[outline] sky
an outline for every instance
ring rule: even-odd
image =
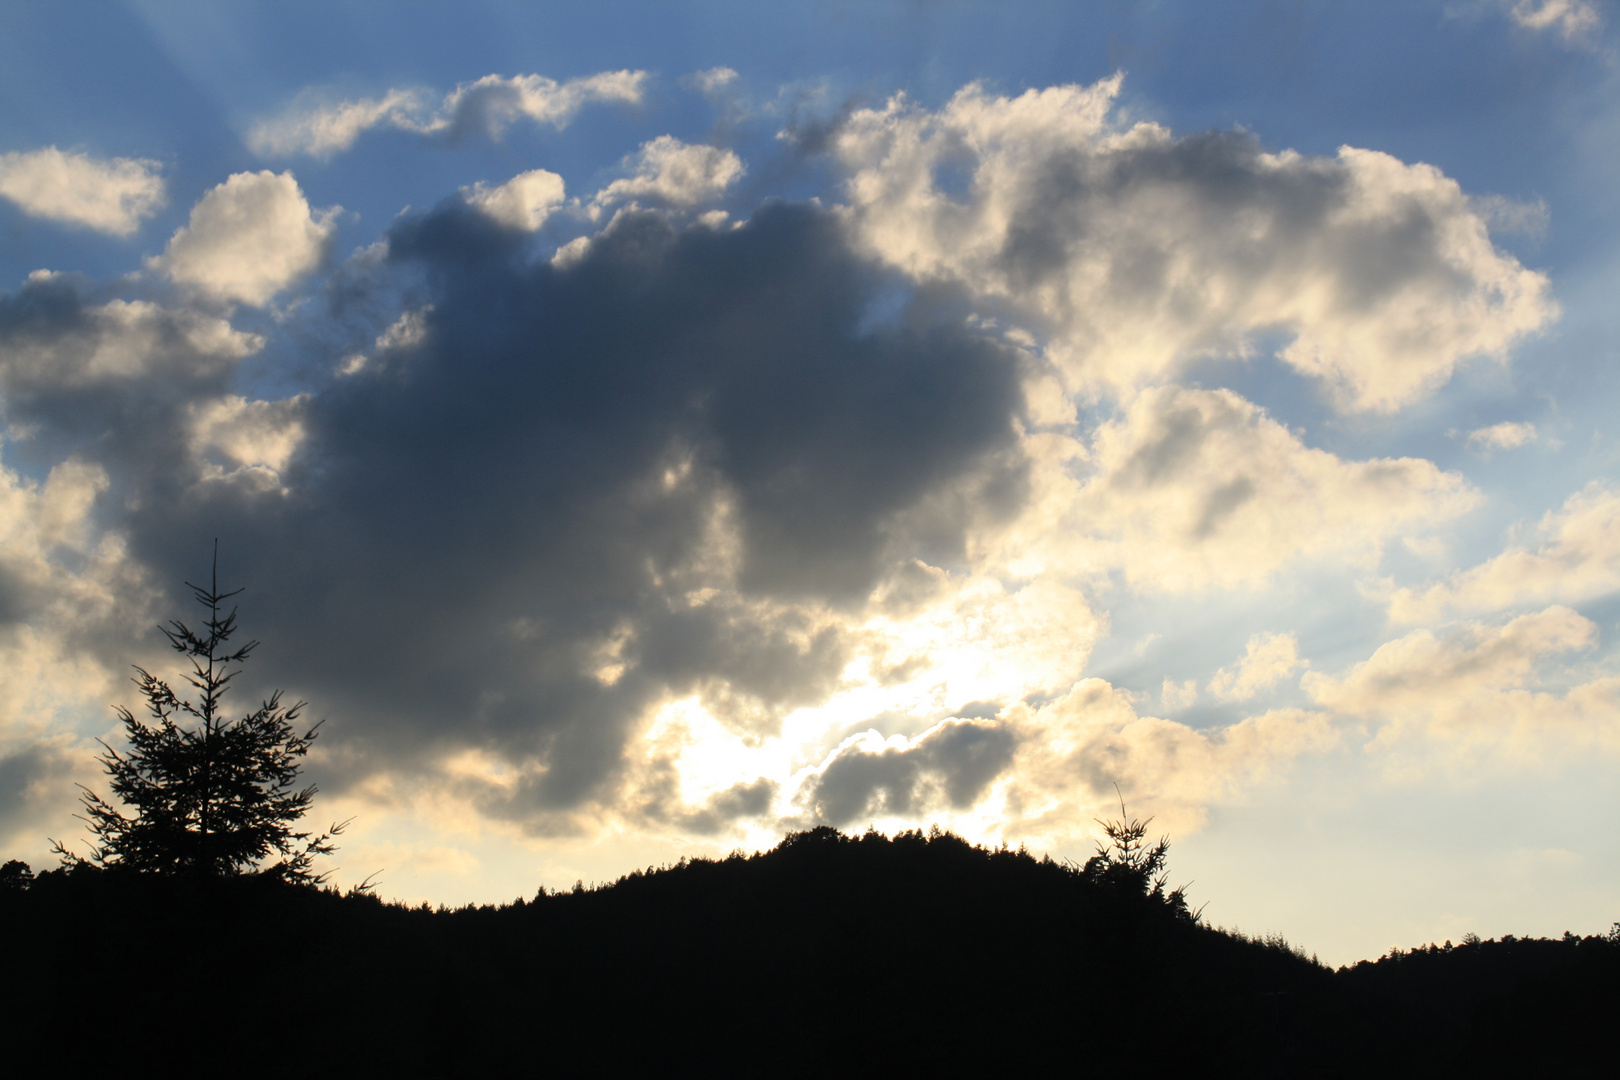
[[[415,903],[499,902],[694,856],[766,849],[791,830],[944,827],[973,840],[1082,862],[1121,803],[1171,838],[1170,869],[1211,923],[1285,937],[1334,964],[1449,937],[1603,932],[1620,914],[1620,431],[1620,71],[1616,7],[1588,0],[1452,0],[1404,3],[0,4],[0,856],[52,866],[48,836],[84,845],[75,783],[105,791],[96,739],[120,740],[114,706],[140,707],[131,666],[179,676],[158,624],[199,617],[184,582],[205,580],[213,550],[256,650],[232,689],[241,712],[278,688],[325,722],[306,766],[321,823],[352,817],[330,879]]]

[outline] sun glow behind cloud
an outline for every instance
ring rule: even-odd
[[[247,146],[276,167],[166,183],[147,159],[72,154],[71,207],[13,199],[30,228],[86,226],[129,246],[121,277],[37,272],[0,298],[0,370],[10,522],[0,541],[0,602],[16,692],[50,720],[7,723],[0,763],[28,794],[5,825],[18,851],[71,793],[50,795],[128,663],[162,664],[146,626],[165,618],[206,534],[246,578],[243,615],[275,677],[331,718],[314,762],[325,800],[357,816],[354,846],[424,898],[496,897],[529,858],[564,885],[654,857],[768,844],[790,828],[946,825],[972,838],[1080,855],[1117,794],[1187,838],[1314,767],[1399,785],[1614,753],[1610,599],[1620,587],[1604,443],[1549,407],[1470,411],[1496,380],[1537,379],[1570,299],[1536,253],[1566,209],[1375,145],[1289,150],[1264,130],[1183,128],[1110,67],[1024,92],[987,80],[851,100],[718,67],[682,80],[628,63],[578,77],[458,73],[429,90],[375,81],[365,93],[306,90],[260,106]],[[1581,4],[1499,12],[1562,56]],[[1537,503],[1500,479],[1533,459],[1560,468]],[[368,209],[374,160],[416,208]],[[55,692],[76,647],[79,667],[90,697]],[[180,201],[158,235],[136,237],[167,196]],[[6,167],[36,166],[45,150],[19,146]]]

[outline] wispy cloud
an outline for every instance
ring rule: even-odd
[[[1393,595],[1389,609],[1392,620],[1402,623],[1418,623],[1443,618],[1448,611],[1493,612],[1527,604],[1574,603],[1620,591],[1620,492],[1596,481],[1544,517],[1535,531],[1540,543],[1513,546],[1491,559],[1424,590],[1402,589]]]
[[[1340,677],[1308,672],[1301,684],[1321,708],[1377,722],[1373,747],[1394,748],[1406,739],[1434,739],[1451,744],[1448,767],[1458,765],[1457,748],[1523,762],[1620,745],[1620,680],[1609,676],[1560,690],[1538,687],[1538,671],[1553,657],[1591,648],[1598,632],[1593,622],[1566,607],[1555,606],[1502,622],[1467,622],[1440,632],[1419,630],[1384,645]],[[1405,772],[1422,764],[1409,759],[1394,763]]]
[[[1535,442],[1539,436],[1535,425],[1528,422],[1503,422],[1471,431],[1467,434],[1465,442],[1470,449],[1487,453],[1497,450],[1515,449]]]
[[[303,154],[324,159],[349,149],[361,134],[376,127],[390,127],[427,136],[455,139],[478,133],[497,140],[511,123],[521,119],[562,129],[588,103],[635,104],[641,102],[649,77],[646,72],[621,70],[561,82],[535,74],[512,76],[489,75],[458,86],[435,105],[432,94],[422,89],[392,89],[381,97],[326,103],[295,102],[283,115],[257,123],[248,136],[248,144],[256,153],[273,158]]]
[[[1299,658],[1297,639],[1293,634],[1264,633],[1251,637],[1247,644],[1245,654],[1235,667],[1222,667],[1210,681],[1209,689],[1217,699],[1225,701],[1246,701],[1269,689],[1310,661]]]
[[[1499,0],[1504,6],[1509,5],[1509,14],[1516,24],[1530,30],[1556,32],[1568,43],[1585,42],[1602,27],[1602,18],[1597,6],[1590,0]]]

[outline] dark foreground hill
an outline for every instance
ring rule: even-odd
[[[1173,894],[1087,869],[972,846],[949,834],[852,837],[821,829],[790,836],[771,852],[633,874],[606,888],[542,894],[507,906],[433,911],[252,878],[193,881],[95,871],[50,872],[0,898],[8,1047],[68,1073],[445,1076],[711,1074],[715,1075],[1432,1076],[1613,1076],[1611,1025],[1620,1005],[1620,939],[1489,942],[1400,954],[1333,973],[1278,942],[1257,942],[1200,925]]]

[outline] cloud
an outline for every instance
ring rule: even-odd
[[[1525,29],[1539,31],[1544,30],[1555,31],[1568,43],[1586,40],[1597,33],[1603,22],[1597,7],[1588,0],[1500,0],[1504,5],[1511,4],[1509,12],[1514,22]]]
[[[115,550],[101,551],[101,530],[97,528],[93,511],[110,484],[105,469],[79,458],[70,458],[52,467],[43,483],[31,483],[0,464],[0,508],[6,513],[0,528],[0,627],[10,632],[29,622],[32,616],[52,604],[73,608],[103,600],[105,582],[96,582],[96,574],[72,574],[53,559],[65,553],[93,561],[101,555],[117,561]],[[18,666],[33,666],[47,662],[38,659]]]
[[[1568,608],[1554,607],[1495,626],[1469,622],[1445,638],[1423,629],[1380,647],[1370,659],[1357,665],[1343,679],[1310,672],[1301,681],[1316,703],[1347,713],[1361,715],[1424,709],[1472,690],[1500,690],[1524,685],[1532,673],[1534,663],[1545,655],[1588,647],[1595,640],[1595,625]]]
[[[1538,199],[1532,202],[1522,202],[1495,195],[1469,197],[1470,205],[1493,234],[1516,233],[1539,238],[1545,235],[1550,219],[1549,210],[1544,200]]]
[[[190,449],[197,459],[200,477],[211,481],[244,482],[256,488],[282,490],[281,478],[305,437],[303,414],[309,395],[303,394],[280,401],[250,401],[239,395],[226,395],[216,399],[192,402],[188,407]]]
[[[641,101],[649,75],[640,71],[620,70],[560,82],[534,74],[504,78],[493,74],[460,86],[446,97],[440,112],[423,130],[430,132],[445,131],[452,137],[478,129],[497,139],[510,123],[520,118],[562,129],[585,104],[593,102],[636,104]]]
[[[1488,453],[1495,450],[1514,449],[1537,441],[1537,431],[1534,424],[1526,422],[1504,422],[1468,432],[1465,442],[1470,449]]]
[[[610,182],[592,200],[593,211],[616,202],[644,199],[675,206],[689,206],[716,198],[745,173],[745,165],[734,152],[706,145],[691,145],[667,135],[649,141],[622,163],[633,175]]]
[[[107,661],[118,653],[107,646],[127,640],[131,621],[147,614],[149,595],[141,586],[139,569],[127,559],[122,537],[100,526],[110,484],[106,470],[81,458],[71,457],[53,466],[42,482],[31,481],[0,463],[0,841],[15,849],[43,849],[45,828],[60,829],[74,809],[73,781],[95,782],[94,746],[78,732],[99,730],[111,718],[108,701],[117,699],[119,681]]]
[[[1559,510],[1547,513],[1537,527],[1538,545],[1511,547],[1492,559],[1421,591],[1402,589],[1395,593],[1390,602],[1390,618],[1397,623],[1415,623],[1441,618],[1446,611],[1495,611],[1519,605],[1555,602],[1575,603],[1620,591],[1620,492],[1596,481],[1567,500]]]
[[[291,172],[236,173],[210,191],[192,208],[189,226],[177,230],[157,264],[177,283],[188,285],[215,299],[261,306],[280,291],[316,269],[325,256],[337,207],[314,215]]]
[[[144,159],[115,158],[110,161],[99,160],[82,153],[65,153],[53,146],[37,151],[0,153],[0,196],[10,200],[29,215],[81,226],[122,238],[135,234],[141,222],[165,204],[165,187],[158,162]]]
[[[1194,390],[1174,386],[1143,391],[1120,418],[1098,427],[1089,454],[1092,474],[1073,496],[1073,525],[1091,538],[1087,556],[1100,568],[1118,566],[1137,587],[1171,591],[1213,587],[1228,588],[1260,582],[1291,560],[1331,556],[1371,565],[1389,538],[1453,516],[1475,505],[1478,497],[1458,474],[1442,472],[1430,462],[1412,458],[1350,461],[1304,445],[1299,436],[1238,395],[1226,390]]]
[[[1005,725],[967,720],[947,720],[911,740],[900,736],[885,741],[874,732],[841,745],[801,797],[817,820],[835,825],[849,825],[879,817],[919,818],[937,809],[969,809],[994,779],[1011,763],[1016,743],[1014,733]]]
[[[932,319],[872,332],[862,320],[887,273],[851,252],[835,218],[816,206],[765,206],[739,228],[681,227],[657,214],[624,211],[566,268],[515,258],[525,240],[458,198],[401,219],[388,237],[388,268],[422,284],[371,360],[295,402],[258,401],[214,383],[116,422],[152,442],[103,466],[128,498],[117,512],[134,554],[160,583],[197,573],[200,537],[219,535],[227,566],[245,567],[244,623],[299,680],[292,691],[345,720],[327,736],[344,772],[321,781],[329,792],[397,771],[439,784],[482,817],[538,832],[574,830],[636,800],[636,739],[665,704],[697,694],[742,738],[770,738],[790,712],[823,703],[880,628],[864,629],[882,607],[890,621],[927,610],[931,577],[899,589],[915,558],[961,559],[967,530],[1020,504],[1019,355],[982,331]],[[1042,658],[1092,625],[1070,616],[1065,591],[996,588],[963,603],[1010,626],[1037,625],[1050,605],[1072,623],[1043,641],[1015,637],[979,660],[996,668],[1060,663],[1071,680],[1075,653]],[[247,482],[196,483],[256,467],[273,471],[279,495]],[[896,632],[881,679],[903,679],[909,629]],[[666,816],[727,811],[707,793],[667,807]],[[485,764],[449,777],[437,763],[473,749]],[[361,277],[341,297],[360,308]],[[1002,509],[974,494],[992,484]]]
[[[53,398],[65,391],[115,384],[129,385],[150,376],[204,377],[221,372],[264,346],[263,336],[234,329],[223,319],[184,309],[168,309],[147,300],[98,299],[86,296],[78,278],[38,272],[15,294],[0,297],[0,384],[10,399],[8,411],[15,419],[32,402]]]
[[[1179,683],[1167,678],[1163,680],[1160,697],[1162,708],[1168,712],[1180,711],[1195,703],[1198,695],[1197,679],[1190,679]]]
[[[350,148],[363,132],[382,125],[429,136],[456,139],[478,132],[498,140],[509,125],[521,118],[561,129],[589,102],[639,104],[649,77],[646,72],[621,70],[560,82],[535,74],[506,77],[492,74],[458,86],[433,110],[428,92],[394,88],[382,97],[343,101],[332,105],[295,104],[282,117],[258,123],[248,137],[248,145],[260,155],[282,157],[299,153],[325,159]]]
[[[935,113],[895,96],[883,108],[855,110],[832,136],[832,151],[848,172],[846,221],[865,249],[921,278],[960,282],[979,296],[1037,319],[1072,387],[1123,389],[1163,378],[1199,356],[1243,356],[1258,332],[1282,331],[1293,339],[1278,355],[1299,371],[1320,381],[1341,408],[1388,412],[1431,392],[1470,356],[1504,357],[1511,344],[1557,317],[1547,280],[1491,246],[1486,225],[1457,184],[1429,165],[1409,165],[1376,151],[1344,147],[1332,159],[1263,151],[1254,136],[1238,131],[1178,137],[1157,124],[1118,125],[1110,115],[1122,81],[1118,75],[1087,87],[1058,86],[1007,99],[970,85]]]
[[[374,127],[385,125],[413,130],[419,124],[415,118],[425,113],[424,96],[420,91],[393,89],[380,98],[370,98],[290,111],[280,119],[258,123],[248,136],[248,146],[261,156],[280,157],[302,154],[324,159],[348,149],[361,134]]]
[[[526,231],[536,231],[564,199],[564,183],[561,176],[543,169],[536,169],[515,176],[504,184],[489,189],[482,182],[462,191],[468,202],[501,224],[511,228]]]
[[[1049,843],[1084,834],[1095,816],[1116,800],[1115,783],[1133,807],[1157,816],[1166,830],[1184,832],[1201,826],[1211,806],[1240,797],[1243,791],[1301,756],[1325,752],[1339,743],[1340,733],[1321,712],[1294,709],[1272,710],[1221,728],[1197,729],[1172,721],[1138,714],[1128,695],[1103,680],[1088,677],[1042,708],[1014,705],[1000,719],[1017,729],[1019,750],[999,792],[1006,801],[998,816],[1007,837]]]
[[[1435,738],[1512,761],[1525,761],[1592,748],[1620,749],[1620,679],[1602,678],[1560,691],[1537,688],[1537,672],[1550,657],[1591,647],[1596,642],[1597,626],[1570,609],[1556,606],[1498,624],[1467,622],[1440,634],[1422,629],[1384,645],[1342,677],[1308,672],[1301,684],[1318,705],[1342,714],[1371,719],[1379,724],[1373,748],[1389,748],[1409,736]]]
[[[1254,635],[1247,644],[1245,654],[1235,669],[1222,667],[1210,681],[1209,689],[1216,698],[1223,701],[1246,701],[1269,689],[1308,662],[1299,659],[1296,636],[1289,634],[1265,633]]]
[[[344,377],[354,375],[369,368],[374,371],[385,366],[390,356],[408,356],[422,343],[428,332],[427,319],[432,312],[432,305],[428,304],[418,309],[402,313],[378,335],[373,342],[374,357],[358,351],[343,357],[336,369],[336,374]]]
[[[1323,712],[1297,709],[1272,710],[1221,728],[1202,730],[1137,712],[1130,695],[1100,679],[1087,677],[1039,708],[1018,702],[991,718],[943,720],[915,737],[863,732],[847,738],[806,776],[794,799],[813,821],[846,826],[864,822],[942,820],[972,834],[1010,842],[1059,843],[1089,832],[1093,818],[1117,800],[1116,783],[1134,807],[1159,816],[1166,828],[1182,832],[1200,827],[1211,806],[1241,797],[1243,791],[1302,756],[1324,752],[1339,744],[1340,732]]]
[[[326,793],[478,834],[752,837],[790,823],[943,820],[985,839],[1061,841],[1087,831],[1114,788],[1179,829],[1294,759],[1338,744],[1337,717],[1386,723],[1325,683],[1318,709],[1277,709],[1208,730],[1137,713],[1144,698],[1083,675],[1108,618],[1094,596],[1254,587],[1303,562],[1370,570],[1391,538],[1413,539],[1478,502],[1462,477],[1415,458],[1358,460],[1325,451],[1234,391],[1161,384],[1191,357],[1241,349],[1246,335],[1281,326],[1299,341],[1402,316],[1394,293],[1440,296],[1440,329],[1493,266],[1551,305],[1485,242],[1441,288],[1445,246],[1480,220],[1448,179],[1398,162],[1265,156],[1245,135],[1180,140],[1154,128],[1115,129],[1112,84],[1002,100],[971,90],[936,116],[900,106],[830,128],[836,140],[871,135],[870,160],[849,157],[851,205],[766,202],[734,226],[702,211],[734,190],[745,166],[732,151],[666,137],[645,142],[596,195],[567,201],[561,177],[539,168],[399,216],[383,240],[332,267],[332,214],[313,211],[291,173],[241,173],[207,193],[157,261],[180,290],[148,273],[105,286],[43,273],[0,299],[0,390],[13,442],[40,481],[4,474],[22,531],[0,545],[0,659],[41,654],[40,680],[76,649],[123,659],[149,657],[150,622],[185,612],[179,583],[205,566],[215,535],[248,632],[265,642],[241,685],[249,698],[278,684],[332,718],[311,771]],[[480,79],[432,110],[409,96],[354,103],[284,145],[340,148],[377,124],[441,137],[572,117],[560,88]],[[1217,701],[1252,701],[1305,666],[1292,634],[1261,635],[1203,685]],[[234,329],[221,304],[264,304],[320,268],[323,288],[256,318],[263,335]],[[1339,387],[1363,407],[1412,397],[1374,363]],[[591,232],[544,260],[530,235],[562,207]],[[1263,314],[1292,274],[1327,291],[1293,322]],[[1188,280],[1147,265],[1184,254],[1213,290],[1183,303]],[[1449,342],[1397,358],[1427,387]],[[1201,676],[1162,684],[1165,713],[1198,701]],[[877,222],[871,203],[909,170],[916,181]],[[1505,342],[1515,300],[1483,312]],[[1254,222],[1270,265],[1232,238]],[[31,729],[0,748],[27,754],[44,736]],[[1142,232],[1143,266],[1130,267],[1129,230]],[[98,695],[111,683],[97,666],[83,680]]]
[[[682,82],[706,96],[713,96],[724,91],[739,79],[739,73],[731,68],[722,66],[696,72],[684,77]]]
[[[44,827],[58,828],[66,800],[61,797],[65,790],[71,790],[76,771],[76,755],[58,739],[0,751],[0,842],[15,844],[34,839],[19,834]]]

